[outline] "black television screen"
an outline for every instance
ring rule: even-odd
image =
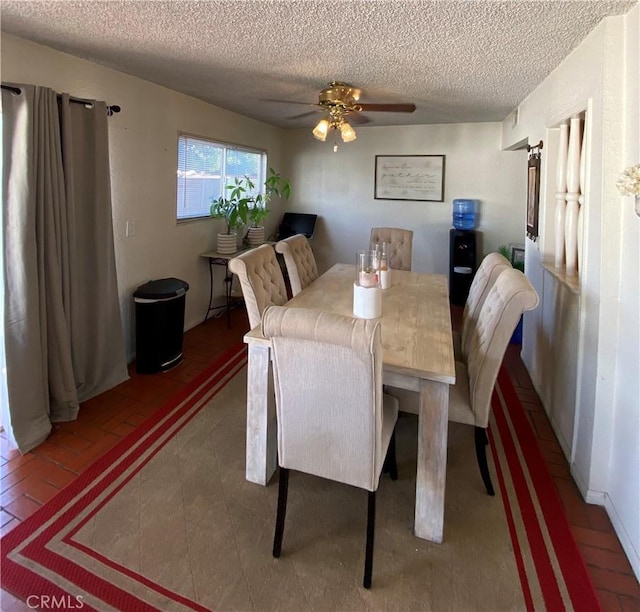
[[[285,212],[278,231],[278,238],[283,239],[298,234],[303,234],[308,238],[312,238],[318,214],[314,214]]]

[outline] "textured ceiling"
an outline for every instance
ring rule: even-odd
[[[626,13],[638,0],[549,1],[307,0],[57,1],[1,0],[1,31],[34,41],[193,96],[216,105],[282,127],[312,126],[318,117],[291,118],[314,107],[285,102],[316,103],[318,91],[332,80],[346,81],[363,89],[362,102],[413,102],[418,107],[414,114],[366,113],[373,125],[501,121],[562,61],[605,16]]]

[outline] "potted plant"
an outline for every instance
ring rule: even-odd
[[[291,188],[290,181],[281,177],[273,168],[269,168],[269,174],[264,183],[264,193],[258,193],[257,195],[249,197],[247,216],[251,226],[248,231],[247,238],[249,245],[253,247],[262,244],[265,240],[265,231],[262,222],[268,215],[270,211],[267,206],[273,196],[288,198],[290,197]],[[246,191],[250,193],[255,192],[255,185],[250,178],[245,176]]]
[[[217,252],[224,254],[228,254],[235,253],[238,249],[238,242],[236,230],[247,222],[247,216],[250,198],[246,196],[246,177],[241,179],[235,178],[234,183],[226,187],[229,192],[227,197],[221,196],[213,201],[210,208],[210,215],[215,218],[221,218],[225,220],[226,228],[226,232],[218,234],[217,241]]]
[[[259,224],[268,216],[270,210],[266,207],[273,196],[289,199],[291,188],[289,179],[284,179],[273,168],[269,168],[269,174],[264,184],[264,193],[255,194],[256,186],[250,177],[246,175],[241,178],[235,178],[233,184],[227,186],[228,197],[221,196],[213,201],[210,210],[211,216],[218,218],[225,218],[227,232],[218,234],[218,252],[227,254],[237,252],[237,235],[234,231],[249,221],[251,225],[247,237],[250,246],[258,246],[264,242],[264,227]]]

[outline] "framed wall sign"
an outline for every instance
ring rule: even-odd
[[[527,202],[527,236],[533,241],[537,240],[538,234],[539,200],[540,180],[541,151],[544,143],[541,140],[538,145],[532,146],[528,146],[529,157],[528,158],[528,179]]]
[[[444,194],[445,155],[392,155],[384,156],[378,154],[375,158],[375,182],[374,199],[426,201],[444,202]]]

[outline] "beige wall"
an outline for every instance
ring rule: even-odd
[[[175,277],[188,281],[190,288],[186,300],[185,324],[188,329],[203,320],[208,302],[209,290],[208,264],[198,254],[215,248],[215,237],[223,225],[222,221],[210,219],[176,224],[177,135],[181,131],[226,142],[250,146],[267,151],[269,164],[279,168],[281,161],[281,130],[221,109],[165,88],[17,38],[2,34],[2,81],[39,84],[80,97],[104,100],[122,106],[122,112],[109,118],[114,229],[120,300],[129,359],[134,351],[134,311],[132,292],[141,284],[156,278]],[[135,222],[135,236],[125,237],[126,222]],[[219,267],[215,292],[222,296],[221,272]],[[267,223],[270,230],[279,217],[276,213]]]
[[[315,140],[308,129],[290,130],[286,135],[287,167],[295,189],[295,196],[290,206],[298,211],[316,213],[321,217],[312,243],[321,270],[326,269],[335,263],[355,261],[355,250],[368,247],[371,226],[403,227],[414,231],[413,270],[447,274],[449,258],[449,231],[452,226],[452,199],[457,198],[471,198],[480,200],[478,231],[482,239],[482,248],[485,254],[503,244],[524,243],[525,229],[526,171],[526,151],[506,152],[500,150],[500,123],[478,123],[389,127],[356,127],[358,140],[347,144],[340,143],[338,151],[333,153],[333,140],[329,138],[323,143]],[[374,173],[375,155],[446,155],[444,202],[374,200]]]

